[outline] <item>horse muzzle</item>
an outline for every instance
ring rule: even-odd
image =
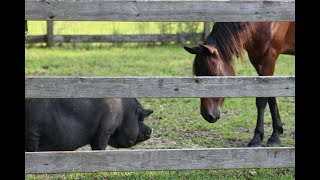
[[[202,114],[203,118],[208,122],[211,123],[215,123],[219,118],[220,120],[220,113],[219,113],[215,115],[211,114]]]

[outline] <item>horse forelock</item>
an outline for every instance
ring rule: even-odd
[[[215,60],[213,56],[205,56],[205,61],[203,56],[201,57],[200,58],[198,54],[193,64],[193,74],[196,75],[200,75],[202,76],[207,75],[222,76],[223,74],[222,63],[224,63],[217,60]]]

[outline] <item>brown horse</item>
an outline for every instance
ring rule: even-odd
[[[192,54],[196,54],[193,66],[195,76],[234,76],[235,72],[233,66],[233,57],[242,58],[245,49],[247,51],[249,59],[256,70],[259,76],[271,76],[274,74],[275,64],[279,54],[286,54],[295,55],[295,22],[242,22],[238,23],[232,22],[217,22],[203,44],[196,47],[184,47],[186,51]],[[265,106],[269,104],[273,125],[273,132],[268,141],[268,146],[279,146],[280,142],[279,135],[283,133],[282,123],[280,117],[277,105],[276,97],[256,97],[256,105],[258,112],[256,128],[254,133],[254,137],[248,145],[249,147],[260,146],[263,138],[264,131],[263,124]],[[211,123],[216,122],[220,117],[220,106],[223,104],[224,98],[220,97],[215,98],[201,98],[201,114],[205,120]]]

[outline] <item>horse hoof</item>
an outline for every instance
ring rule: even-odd
[[[280,144],[274,143],[268,143],[268,147],[280,147]]]
[[[277,140],[270,138],[269,137],[267,144],[269,147],[279,147],[281,143],[279,139]]]
[[[274,141],[268,140],[267,145],[270,147],[280,147],[281,143],[280,141]]]

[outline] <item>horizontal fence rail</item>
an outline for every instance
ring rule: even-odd
[[[25,0],[25,20],[66,20],[109,21],[158,21],[162,22],[191,21],[240,22],[253,21],[295,21],[295,0],[120,0],[83,0],[79,1],[63,0]]]
[[[225,169],[248,168],[282,168],[295,167],[295,147],[268,147],[266,148],[214,148],[192,149],[175,149],[119,150],[91,151],[80,151],[40,152],[25,152],[25,173],[49,173],[82,172],[124,171],[162,170],[178,170],[201,169]]]
[[[265,97],[288,96],[295,96],[295,76],[266,76],[262,77],[248,76],[192,77],[144,77],[140,76],[134,77],[79,77],[66,76],[52,77],[29,76],[25,78],[25,98],[105,98],[118,97],[123,98],[136,97],[164,98],[173,97],[220,97]]]
[[[54,35],[52,40],[56,43],[81,43],[104,42],[110,42],[114,43],[127,42],[184,42],[192,40],[192,41],[197,40],[203,40],[203,33],[199,33],[181,34],[177,33],[179,34],[152,34],[130,35]],[[26,40],[27,43],[42,43],[47,42],[47,35],[36,35],[34,36],[28,36]]]

